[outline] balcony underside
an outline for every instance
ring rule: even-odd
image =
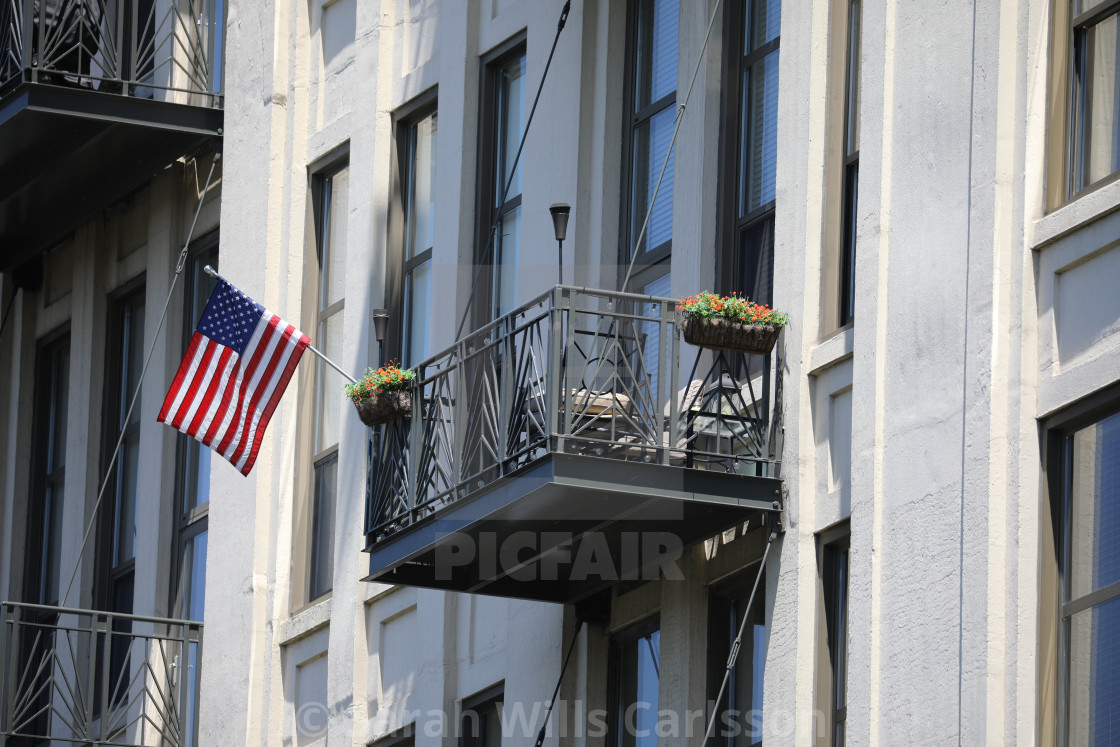
[[[773,510],[780,499],[780,479],[551,452],[539,461],[468,496],[432,510],[430,516],[378,539],[369,546],[371,575],[364,580],[561,603],[578,602],[622,580],[656,578],[661,564],[678,556],[681,551],[763,511]]]
[[[220,136],[224,113],[219,109],[178,104],[43,83],[22,83],[0,98],[0,271],[10,271],[65,237],[82,222],[132,190],[180,156],[193,152],[208,139]]]

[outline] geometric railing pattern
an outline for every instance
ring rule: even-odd
[[[99,745],[188,747],[197,744],[198,669],[202,654],[202,623],[5,602],[0,623],[0,650],[3,678],[0,682],[0,745],[45,741]]]
[[[776,477],[780,476],[781,341],[770,357],[700,349],[685,343],[680,330],[681,313],[673,299],[559,286],[469,335],[417,367],[412,416],[377,427],[371,435],[365,526],[368,544],[376,542],[503,477],[510,476],[551,452],[593,455],[604,458]]]
[[[226,0],[136,0],[127,3],[120,0],[0,0],[0,90],[18,80],[78,86],[129,96],[136,96],[210,107],[222,107],[221,80]]]

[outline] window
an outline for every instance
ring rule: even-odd
[[[1054,0],[1052,6],[1050,100],[1047,131],[1046,209],[1053,210],[1084,192],[1113,180],[1120,167],[1120,48],[1120,0]]]
[[[817,731],[817,736],[833,747],[842,747],[846,742],[846,692],[848,661],[848,583],[850,536],[849,524],[845,523],[819,536],[819,569],[821,580],[823,611],[820,634],[822,656],[819,663],[817,692],[818,710],[825,720],[823,729]]]
[[[765,617],[765,579],[760,580],[751,609],[746,609],[757,571],[756,566],[749,573],[713,590],[709,600],[709,700],[714,700],[719,691],[731,649],[745,618],[746,624],[737,659],[722,700],[714,705],[718,714],[712,743],[733,747],[743,747],[762,744],[763,730],[763,682],[767,632]]]
[[[178,434],[175,525],[174,529],[176,561],[172,586],[174,596],[171,601],[174,615],[182,619],[203,621],[205,609],[205,584],[208,532],[209,487],[212,450],[184,434]],[[202,270],[207,265],[218,267],[218,234],[214,233],[196,243],[187,261],[184,320],[184,346],[190,338],[217,281]],[[188,646],[184,648],[187,703],[185,717],[188,724],[197,725],[198,705],[195,701],[195,679],[198,675],[197,646]],[[195,744],[194,728],[187,728],[188,745]]]
[[[412,366],[427,358],[430,351],[429,340],[431,313],[432,262],[434,227],[434,186],[436,182],[436,160],[437,112],[432,108],[400,125],[398,142],[401,178],[401,209],[403,216],[403,251],[401,295],[401,360],[404,366]]]
[[[184,434],[178,434],[178,446],[175,523],[177,578],[173,586],[175,596],[172,607],[181,619],[203,620],[210,474],[212,451]],[[186,273],[184,324],[184,346],[189,339],[216,284],[216,280],[202,270],[207,265],[218,267],[218,240],[216,232],[199,242],[189,255]]]
[[[110,301],[108,314],[103,453],[103,466],[108,469],[113,448],[123,432],[120,450],[105,497],[104,516],[99,546],[99,590],[96,601],[100,609],[130,614],[133,608],[136,537],[136,512],[138,495],[141,407],[135,407],[126,421],[126,414],[139,382],[142,368],[145,312],[143,285],[129,289]]]
[[[1102,0],[1073,0],[1071,9],[1072,31],[1072,84],[1070,197],[1120,170],[1120,76],[1117,71],[1120,64],[1120,2],[1106,2]]]
[[[861,0],[843,0],[847,8],[847,32],[846,37],[844,125],[841,201],[842,206],[840,260],[839,307],[839,325],[843,326],[852,321],[854,315],[856,231],[856,221],[860,132],[860,109]]]
[[[502,740],[502,727],[501,718],[504,694],[502,685],[498,685],[464,701],[459,721],[459,747],[500,747]]]
[[[525,115],[525,84],[526,60],[524,44],[520,43],[509,50],[501,52],[484,66],[481,110],[479,163],[480,189],[476,246],[476,263],[487,266],[479,280],[476,322],[481,325],[515,308],[518,296],[517,277],[520,249],[522,184],[520,161],[514,166],[524,127]],[[490,230],[495,218],[498,223],[490,244]]]
[[[610,735],[606,743],[617,747],[654,747],[658,744],[657,731],[660,672],[660,639],[659,620],[655,618],[618,634],[612,642],[611,693]]]
[[[673,191],[674,161],[670,155],[655,202],[653,197],[670,144],[675,123],[678,56],[679,0],[639,0],[631,4],[628,22],[628,70],[626,90],[627,111],[624,136],[627,177],[621,233],[622,265],[634,267],[627,287],[640,289],[644,293],[669,294],[667,279],[657,284],[669,271],[673,226]],[[649,219],[640,244],[635,246],[648,212]]]
[[[1120,411],[1063,431],[1050,442],[1056,446],[1059,505],[1058,553],[1061,584],[1058,634],[1061,645],[1061,660],[1057,675],[1062,703],[1060,727],[1064,744],[1108,744],[1120,741],[1120,723],[1114,717],[1120,709],[1120,524]]]
[[[36,385],[32,431],[32,454],[31,499],[28,504],[26,567],[24,601],[45,605],[57,605],[59,601],[60,554],[66,455],[66,439],[70,336],[66,330],[50,336],[40,343],[36,361]]]
[[[722,173],[726,223],[723,245],[727,248],[718,277],[730,278],[731,287],[723,290],[741,292],[756,302],[770,304],[772,300],[777,148],[777,119],[781,1],[777,0],[745,0],[728,4],[728,25],[725,108],[724,163],[730,165]]]
[[[313,428],[310,531],[307,600],[312,601],[328,593],[333,586],[334,538],[338,453],[338,427],[342,394],[339,376],[321,360],[317,358],[314,385],[314,421]],[[315,304],[315,346],[329,358],[336,359],[341,356],[345,280],[346,276],[345,257],[347,229],[349,169],[345,164],[316,175],[313,181],[315,213],[315,232],[319,279]]]

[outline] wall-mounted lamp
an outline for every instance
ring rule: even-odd
[[[563,285],[563,252],[562,245],[566,236],[566,232],[570,211],[570,205],[563,203],[558,203],[550,206],[550,212],[553,220],[555,237],[558,242],[558,253],[559,259],[558,263],[559,279],[559,283]]]
[[[375,335],[379,345],[379,366],[384,365],[384,353],[385,341],[387,336],[389,320],[389,311],[384,308],[374,308],[372,313]]]

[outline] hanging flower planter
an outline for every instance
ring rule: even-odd
[[[381,394],[355,403],[359,417],[366,426],[373,427],[411,414],[412,406],[412,400],[411,393],[406,391],[395,391]]]
[[[685,298],[679,303],[683,316],[681,327],[686,342],[704,348],[735,351],[744,353],[766,355],[772,350],[784,324],[788,323],[788,315],[734,294],[722,297],[705,291],[696,296]]]
[[[372,427],[411,415],[412,405],[411,387],[415,379],[415,372],[411,370],[403,370],[391,364],[378,369],[368,368],[363,379],[345,386],[345,392],[355,405],[359,417],[366,426]]]

